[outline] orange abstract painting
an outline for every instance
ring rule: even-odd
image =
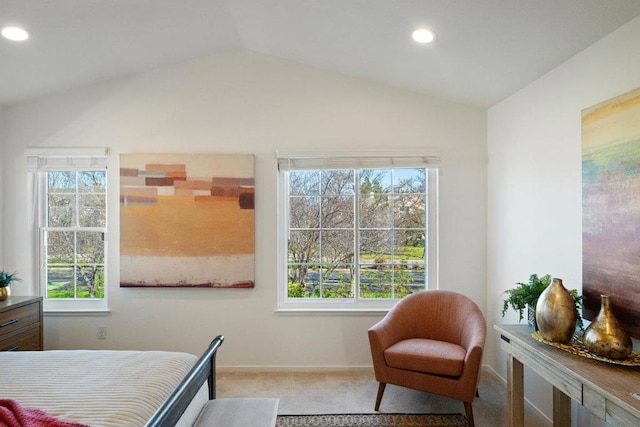
[[[168,154],[122,154],[120,158],[120,283],[122,287],[199,287],[254,288],[255,227],[254,222],[254,159],[252,155]]]

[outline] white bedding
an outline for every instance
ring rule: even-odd
[[[61,350],[37,352],[0,352],[0,398],[14,399],[24,406],[41,409],[61,419],[87,424],[93,426],[143,426],[159,406],[177,386],[197,360],[196,356],[187,353],[148,351]],[[180,421],[180,426],[191,426],[208,397],[206,382]]]

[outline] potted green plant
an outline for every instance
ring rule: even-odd
[[[16,272],[10,273],[0,270],[0,301],[5,300],[10,294],[10,287],[9,289],[10,284],[16,281],[21,280],[17,277]]]
[[[510,307],[519,313],[520,322],[524,317],[524,310],[527,309],[528,313],[528,324],[533,330],[537,330],[537,326],[535,320],[535,310],[536,304],[541,293],[551,284],[552,278],[549,274],[540,277],[536,274],[532,274],[529,279],[528,283],[516,282],[517,287],[505,291],[507,298],[503,301],[502,316],[504,316]],[[583,305],[583,296],[579,295],[576,289],[569,290],[576,304],[576,309],[579,315]],[[578,315],[577,320],[577,326],[583,331],[582,317]]]

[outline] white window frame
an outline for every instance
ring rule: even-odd
[[[102,170],[107,171],[107,158],[108,150],[104,148],[41,148],[25,150],[25,155],[27,163],[29,208],[29,230],[33,263],[33,277],[36,284],[36,294],[43,296],[43,310],[47,313],[95,313],[108,312],[108,211],[108,192],[105,196],[105,205],[106,225],[102,229],[104,237],[104,298],[48,299],[46,291],[46,261],[44,257],[44,231],[47,227],[46,221],[47,195],[47,172],[62,171],[91,171]]]
[[[293,170],[391,168],[427,167],[428,179],[427,252],[427,289],[438,289],[438,180],[440,160],[440,153],[438,149],[426,149],[424,150],[400,150],[332,151],[328,152],[316,151],[280,151],[276,154],[278,166],[278,193],[277,288],[277,305],[276,312],[285,313],[307,312],[312,313],[351,312],[355,313],[386,312],[397,303],[398,299],[361,300],[340,298],[332,299],[300,299],[288,298],[288,229],[289,225],[288,198],[288,171]]]

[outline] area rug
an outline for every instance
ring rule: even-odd
[[[329,414],[325,415],[279,415],[277,418],[276,427],[365,427],[371,426],[380,427],[466,427],[467,423],[466,419],[463,415],[457,414]]]

